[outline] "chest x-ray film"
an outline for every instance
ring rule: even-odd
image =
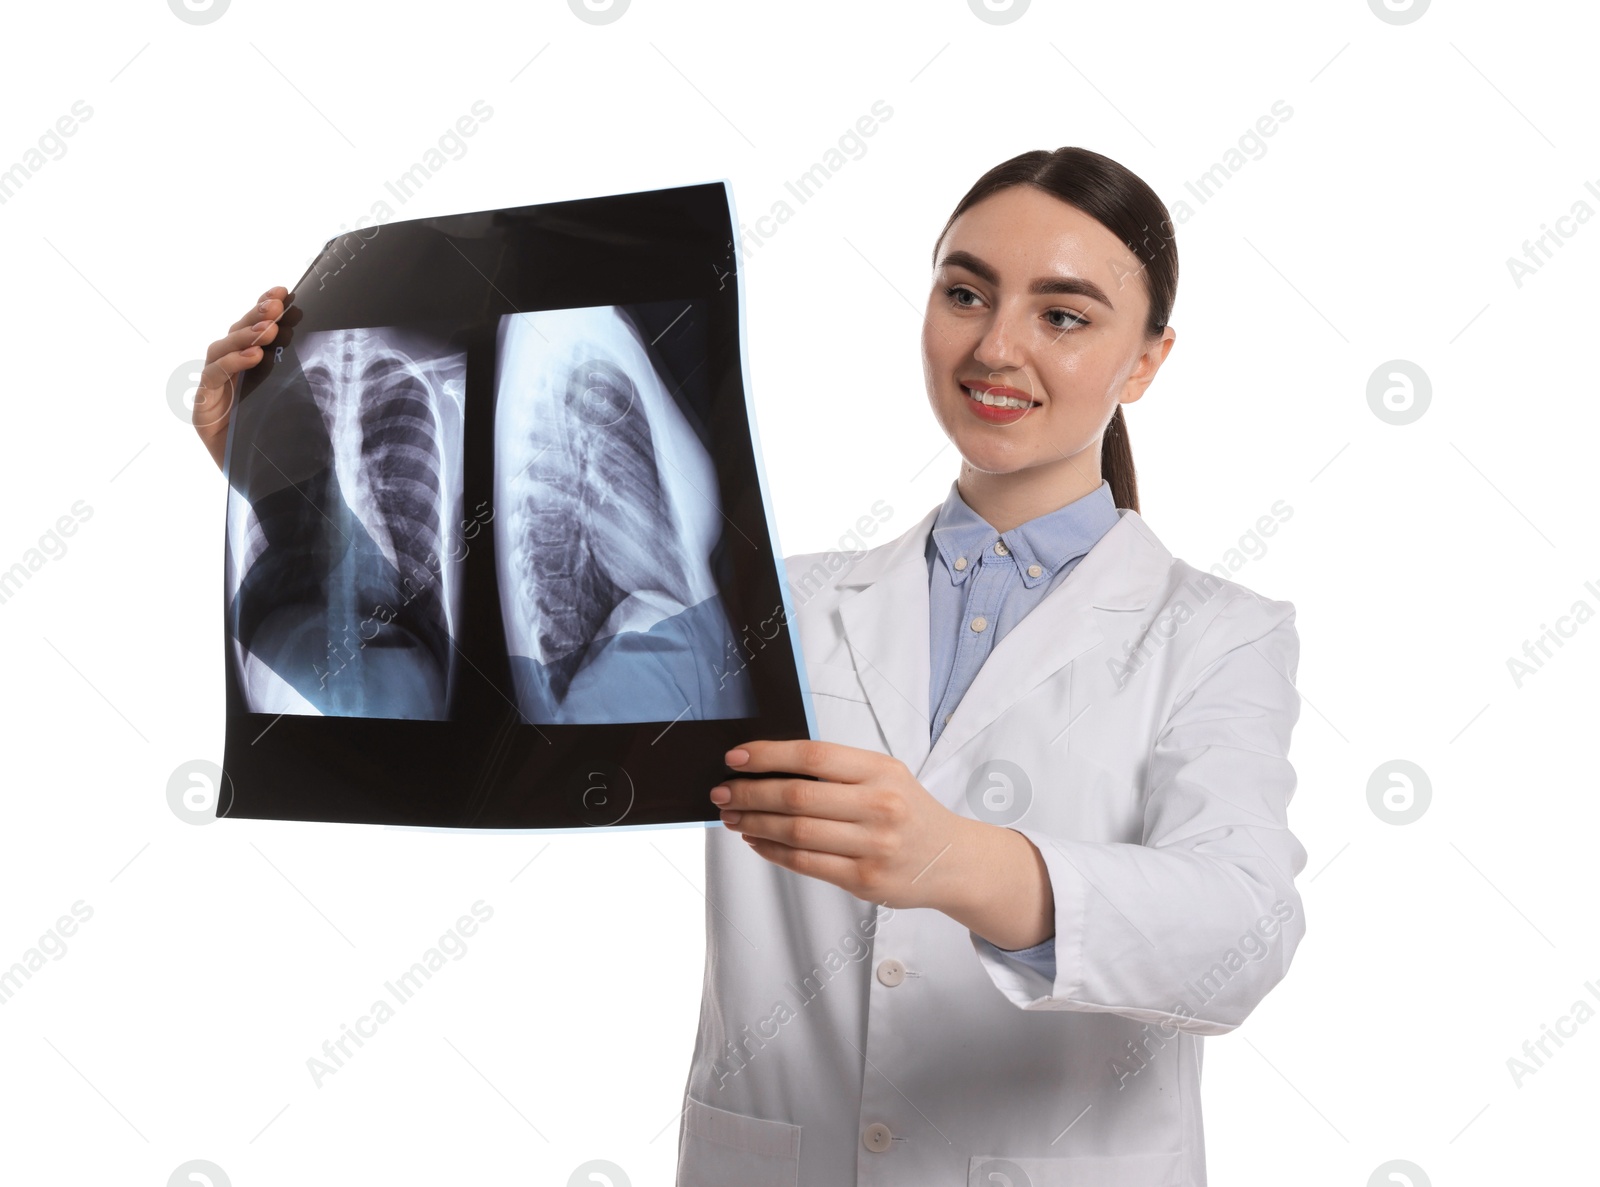
[[[265,359],[241,383],[228,434],[224,593],[228,722],[218,816],[480,828],[628,827],[717,821],[706,793],[726,772],[721,755],[742,740],[815,736],[746,386],[735,223],[727,184],[712,184],[373,225],[331,240],[298,284]]]

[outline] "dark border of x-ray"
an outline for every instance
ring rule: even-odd
[[[780,663],[785,706],[773,710],[770,689],[757,695],[768,702],[756,718],[677,722],[668,733],[700,733],[690,755],[657,755],[653,770],[670,770],[670,791],[660,776],[608,757],[601,737],[656,730],[659,723],[625,723],[579,726],[529,726],[515,713],[478,737],[479,769],[438,773],[459,776],[448,793],[468,800],[458,818],[408,819],[434,809],[398,793],[392,779],[415,777],[384,745],[385,738],[460,730],[466,723],[245,713],[231,660],[227,664],[227,735],[223,764],[232,797],[225,817],[371,824],[428,831],[555,832],[583,826],[632,830],[692,826],[721,827],[717,810],[704,794],[728,772],[721,758],[727,747],[748,739],[816,737],[815,715],[767,483],[750,383],[741,248],[731,183],[724,179],[696,185],[391,222],[332,238],[294,287],[295,306],[304,311],[313,277],[322,289],[348,277],[367,242],[408,226],[445,233],[492,227],[498,218],[532,216],[543,220],[546,235],[609,209],[645,215],[609,227],[615,238],[640,244],[685,236],[686,227],[671,224],[674,203],[712,217],[716,230],[701,226],[707,294],[672,292],[669,280],[654,293],[565,299],[514,307],[484,306],[473,332],[493,340],[493,326],[502,312],[606,304],[626,305],[704,295],[709,307],[716,295],[731,289],[732,342],[760,523],[744,523],[758,528],[767,546],[765,569],[773,612],[763,618],[745,597],[729,608],[736,635],[754,623],[773,622],[779,632],[751,658],[767,664]],[[515,735],[529,731],[573,735],[567,755],[537,775],[506,769],[519,745]],[[486,355],[469,347],[467,420],[493,415],[493,401],[472,395],[492,386],[494,369],[471,365]],[[237,394],[241,403],[272,374],[269,358],[248,373]],[[492,488],[492,448],[479,462],[473,489]],[[223,471],[230,475],[234,433],[230,424]],[[499,291],[479,263],[460,253],[492,290]],[[427,316],[411,316],[387,324],[433,324]],[[639,813],[640,783],[654,792]],[[316,782],[315,790],[292,787],[297,778]],[[432,805],[447,802],[445,792],[433,790]],[[316,321],[305,330],[344,328]],[[664,812],[684,818],[639,819]],[[721,483],[724,460],[713,450]],[[294,332],[281,327],[278,344]],[[507,820],[512,811],[529,819]]]

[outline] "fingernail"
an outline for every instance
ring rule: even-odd
[[[721,818],[725,825],[730,826],[737,824],[742,814],[738,811],[722,811]]]
[[[253,324],[251,328],[254,331],[261,331],[268,327],[272,323],[266,319]]]
[[[716,804],[720,804],[727,803],[731,798],[731,792],[728,787],[719,785],[711,790],[710,795],[711,801]]]
[[[725,758],[726,765],[733,767],[741,766],[748,762],[749,758],[748,752],[743,749],[736,748],[726,753]]]

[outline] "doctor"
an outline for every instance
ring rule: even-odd
[[[1286,754],[1299,707],[1294,609],[1175,559],[1141,517],[1121,405],[1140,398],[1170,350],[1178,263],[1167,209],[1137,176],[1100,154],[1069,148],[1025,153],[988,171],[961,200],[937,242],[921,347],[932,413],[964,459],[946,499],[897,539],[861,554],[817,553],[786,560],[821,741],[751,741],[728,754],[729,778],[710,794],[726,824],[706,830],[707,942],[701,1018],[680,1125],[678,1187],[1201,1187],[1206,1181],[1200,1097],[1201,1037],[1231,1031],[1285,974],[1305,928],[1294,880],[1307,859],[1285,820],[1296,777]],[[194,406],[194,428],[220,467],[235,376],[258,364],[290,302],[279,285],[209,346]],[[810,778],[742,779],[771,770]]]
[[[751,741],[726,755],[730,776],[710,794],[724,821],[706,832],[707,946],[701,1016],[680,1129],[678,1187],[1194,1187],[1206,1181],[1200,1098],[1202,1037],[1232,1031],[1285,974],[1305,927],[1294,880],[1307,858],[1285,820],[1296,777],[1286,755],[1299,708],[1294,609],[1175,559],[1141,517],[1121,405],[1141,397],[1171,348],[1177,261],[1167,209],[1141,179],[1102,155],[1069,148],[1026,153],[987,172],[960,202],[937,242],[922,339],[927,398],[964,461],[946,499],[897,539],[860,554],[801,554],[786,561],[821,741]],[[773,770],[812,778],[741,779]]]

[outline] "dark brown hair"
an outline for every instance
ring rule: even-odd
[[[1003,162],[982,175],[955,207],[934,245],[935,266],[939,245],[956,219],[976,203],[1005,188],[1023,184],[1035,186],[1089,215],[1118,237],[1140,261],[1150,308],[1145,331],[1151,338],[1164,332],[1176,294],[1178,263],[1175,234],[1167,208],[1151,188],[1128,168],[1105,156],[1080,147],[1062,147],[1053,151],[1031,150]],[[1136,475],[1122,407],[1119,403],[1102,438],[1101,464],[1103,477],[1109,482],[1116,505],[1139,512]]]

